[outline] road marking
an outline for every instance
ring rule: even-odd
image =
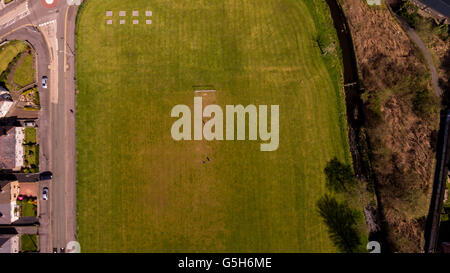
[[[39,24],[39,27],[43,27],[53,23],[56,23],[56,20],[55,19],[44,23]]]
[[[67,7],[66,10],[65,14],[64,31],[64,72],[66,72],[68,68],[67,61],[67,44],[66,40],[67,32],[67,25],[68,15],[69,7]]]
[[[17,21],[22,19],[27,16],[31,13],[28,6],[28,1],[21,4],[19,5],[12,10],[8,12],[3,16],[0,19],[0,27],[5,28],[12,25]]]

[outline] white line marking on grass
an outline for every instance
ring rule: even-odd
[[[137,17],[135,16],[139,16],[139,11],[133,11],[132,14],[132,16]]]
[[[110,17],[114,14],[113,13],[112,11],[106,11],[106,16]]]
[[[112,24],[112,20],[107,20],[107,24],[110,25]]]
[[[152,16],[152,11],[146,11],[146,16]]]
[[[195,93],[205,93],[216,92],[216,90],[195,90]]]
[[[125,24],[125,20],[120,20],[120,24]]]
[[[152,24],[152,20],[146,20],[146,24]]]
[[[123,17],[126,16],[126,11],[120,11],[119,14],[119,16]]]

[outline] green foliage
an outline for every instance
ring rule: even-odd
[[[330,161],[328,162],[324,170],[326,177],[326,184],[328,188],[336,192],[344,192],[349,190],[353,188],[356,184],[356,178],[355,180],[354,175],[351,165],[342,163],[335,157]]]
[[[31,53],[24,56],[22,61],[17,67],[14,73],[14,81],[18,86],[23,87],[32,83],[35,81],[35,70],[33,64],[33,57]]]
[[[36,138],[37,140],[36,133],[36,129],[34,128],[29,127],[25,128],[25,145],[37,144],[36,143]]]
[[[20,238],[21,238],[21,251],[24,252],[34,252],[38,251],[38,246],[37,235],[33,234],[22,234]]]
[[[417,113],[418,114],[422,116],[428,116],[437,112],[438,110],[438,104],[436,99],[434,95],[426,89],[424,89],[415,93],[415,95],[413,99],[413,108]]]
[[[23,172],[28,173],[35,173],[39,172],[39,145],[37,144],[35,145],[24,145],[25,150],[24,159],[24,163]]]
[[[350,208],[347,203],[338,202],[335,198],[327,194],[326,193],[317,203],[319,212],[329,230],[330,238],[339,250],[346,253],[350,253],[361,252],[363,249],[360,236],[357,227],[357,223],[360,215],[357,211]]]
[[[21,201],[19,199],[17,202],[21,209],[21,217],[36,217],[37,215],[37,207],[36,202],[31,199],[25,198],[25,199]]]

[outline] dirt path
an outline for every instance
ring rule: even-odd
[[[408,23],[402,18],[394,13],[393,13],[398,19],[409,37],[419,49],[424,57],[427,63],[427,65],[431,74],[433,87],[434,92],[436,96],[440,97],[443,93],[443,92],[439,85],[439,76],[431,54],[429,50],[426,46],[422,40],[414,30],[414,29],[410,27]]]

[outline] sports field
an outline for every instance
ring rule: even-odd
[[[115,0],[96,0],[83,3],[77,27],[77,73],[78,87],[77,110],[78,188],[77,192],[78,236],[83,252],[148,252],[177,251],[238,252],[330,252],[335,251],[316,209],[316,201],[325,191],[324,165],[334,156],[349,162],[342,88],[335,34],[325,1],[295,0],[228,0],[206,1],[182,0],[178,1],[148,0],[123,1]],[[171,136],[171,125],[177,120],[169,115],[176,104],[185,104],[193,108],[195,85],[212,85],[217,92],[208,94],[206,101],[221,105],[280,105],[280,144],[277,151],[260,152],[260,141],[174,141]],[[145,24],[145,11],[152,11],[152,24]],[[139,11],[139,16],[131,17],[133,9]],[[126,11],[126,17],[119,17],[119,11]],[[113,17],[106,16],[106,11],[113,11]],[[139,20],[139,24],[131,24],[132,20]],[[126,24],[118,24],[122,18]]]

